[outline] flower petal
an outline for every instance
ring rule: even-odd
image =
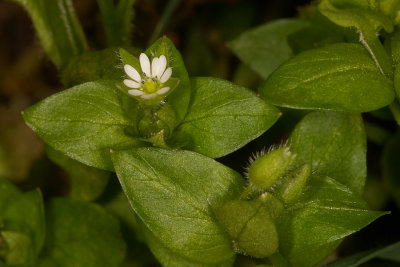
[[[170,89],[170,87],[164,87],[162,88],[156,92],[156,94],[161,95],[166,94]]]
[[[155,77],[156,76],[155,73],[158,73],[159,65],[159,59],[158,57],[154,57],[152,61],[151,67],[152,71],[151,77]]]
[[[122,82],[128,87],[133,88],[140,88],[141,86],[141,84],[135,81],[129,80],[130,79],[126,79]]]
[[[129,77],[135,81],[139,82],[141,81],[141,77],[137,70],[131,66],[127,64],[125,66],[124,64],[124,69],[126,73]]]
[[[146,54],[142,53],[141,53],[139,58],[141,67],[143,72],[146,76],[150,77],[151,76],[150,63],[149,59]]]
[[[154,93],[151,94],[145,94],[141,95],[141,98],[146,99],[150,99],[155,97],[156,96],[158,95]]]
[[[168,68],[161,77],[160,80],[161,83],[166,83],[164,82],[168,81],[169,77],[170,79],[172,74],[172,69],[170,68]]]
[[[135,96],[139,96],[144,94],[144,92],[140,90],[132,89],[133,90],[129,90],[128,93],[131,95]]]
[[[155,76],[160,79],[163,74],[165,70],[167,65],[167,61],[165,56],[163,55],[162,54],[159,58],[159,68],[157,73],[153,73],[153,76]]]

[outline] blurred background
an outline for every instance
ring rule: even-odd
[[[27,12],[19,5],[7,0],[0,0],[0,177],[10,179],[26,191],[39,186],[42,190],[45,198],[68,195],[69,183],[67,174],[47,158],[42,141],[24,124],[20,114],[23,109],[52,94],[64,89],[60,81],[57,69],[46,56],[39,42]],[[190,76],[211,76],[223,78],[256,90],[262,79],[238,60],[227,47],[226,43],[248,29],[279,18],[294,17],[302,7],[308,5],[310,1],[278,0],[187,0],[178,1],[170,19],[160,33],[167,35],[175,44],[182,55]],[[380,162],[383,151],[383,145],[399,127],[382,115],[364,114],[370,131],[377,131],[382,135],[379,140],[368,140],[368,178],[365,194],[366,199],[372,209],[389,210],[393,213],[379,219],[368,227],[346,239],[335,254],[344,256],[400,240],[400,219],[398,206],[399,200],[394,197],[383,176]],[[249,156],[254,152],[275,143],[283,142],[304,112],[285,110],[279,122],[265,134],[245,147],[226,157],[218,160],[242,173]],[[155,38],[154,34],[168,2],[164,0],[137,0],[135,4],[132,36],[134,46],[140,49],[146,48]],[[76,0],[74,4],[92,50],[99,50],[106,47],[106,40],[96,0]],[[109,189],[118,186],[116,179],[110,179]],[[371,266],[379,266],[380,262],[374,261]]]

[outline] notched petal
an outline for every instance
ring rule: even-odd
[[[161,77],[160,80],[161,83],[166,83],[164,82],[168,81],[172,74],[172,68],[169,67],[164,73]]]
[[[142,53],[141,53],[139,58],[141,67],[143,72],[146,76],[150,77],[151,75],[150,65],[150,61],[146,54]]]
[[[132,88],[140,88],[141,86],[141,84],[132,80],[126,79],[123,82],[127,87]]]

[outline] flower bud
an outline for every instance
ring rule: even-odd
[[[311,172],[311,170],[310,166],[306,164],[292,172],[292,173],[279,190],[279,193],[282,199],[286,204],[290,204],[296,201],[301,195],[303,191]]]
[[[288,169],[294,157],[288,148],[284,147],[272,151],[256,159],[250,166],[248,172],[248,177],[252,185],[260,189],[265,190],[269,189],[282,176],[283,176]]]
[[[275,219],[281,215],[284,209],[284,204],[273,195],[271,193],[265,192],[260,196],[260,200],[264,203],[264,205],[268,211],[270,215],[273,219]]]
[[[237,251],[251,256],[257,258],[265,258],[275,253],[278,248],[278,234],[273,220],[263,202],[258,199],[251,201],[239,201],[239,200],[228,202],[218,210],[217,215],[218,220],[232,238]]]

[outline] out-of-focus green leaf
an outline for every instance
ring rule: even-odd
[[[262,97],[268,102],[280,106],[295,108],[304,108],[327,109],[361,112],[371,111],[385,106],[391,103],[394,98],[393,82],[382,74],[364,47],[358,44],[339,43],[321,48],[306,51],[299,54],[282,65],[272,73],[260,89]]]
[[[82,29],[82,28],[76,14],[71,0],[53,0],[49,1],[39,0],[12,0],[23,5],[30,15],[41,42],[46,52],[55,65],[60,68],[67,63],[72,56],[77,55],[89,49]]]
[[[185,151],[172,151],[153,148],[144,148],[124,151],[115,151],[112,155],[112,159],[123,189],[136,213],[156,238],[160,240],[162,246],[183,258],[196,263],[207,265],[225,264],[232,261],[234,253],[230,239],[216,221],[214,217],[214,210],[225,202],[238,197],[243,186],[243,180],[239,174],[209,158],[193,152]],[[153,253],[159,251],[160,255],[155,255],[168,262],[163,249],[153,249]]]
[[[6,231],[2,231],[0,234],[0,239],[2,239],[0,246],[0,257],[3,256],[7,267],[10,266],[33,266],[36,260],[37,256],[38,255],[34,255],[32,247],[32,242],[31,238],[27,235],[19,232]],[[2,253],[2,246],[6,246],[6,247]],[[3,266],[1,260],[0,262],[0,266]]]
[[[39,266],[55,266],[76,267],[93,266],[106,267],[119,266],[123,260],[125,255],[125,244],[121,238],[118,221],[112,216],[104,211],[100,206],[90,203],[59,198],[51,200],[46,206],[46,221],[48,228],[47,236],[44,253]]]
[[[8,264],[13,265],[21,264],[30,266],[34,265],[41,250],[44,244],[46,228],[42,196],[40,191],[36,190],[23,194],[14,186],[6,180],[0,178],[0,239],[3,238],[6,246],[3,252],[3,245],[0,241],[0,256],[3,256]]]
[[[194,78],[192,81],[192,98],[190,107],[184,121],[179,126],[176,134],[184,140],[187,138],[189,141],[185,146],[186,148],[214,158],[223,156],[236,150],[243,146],[260,135],[268,129],[275,123],[279,116],[279,111],[272,106],[267,104],[256,96],[256,94],[245,88],[226,81],[214,78]]]
[[[118,80],[122,81],[123,71],[120,65],[117,49],[109,48],[104,50],[87,52],[77,56],[71,57],[68,63],[61,71],[61,82],[67,87],[74,86],[83,83],[101,79]]]
[[[353,36],[358,39],[358,36],[355,36],[351,30],[341,27],[332,22],[327,18],[319,12],[316,13],[310,22],[310,25],[302,28],[292,33],[288,37],[288,43],[292,49],[295,54],[311,49],[318,48],[331,44],[335,43],[348,41]]]
[[[3,178],[0,178],[0,211],[2,211],[0,214],[1,221],[4,215],[4,211],[8,208],[8,206],[17,200],[22,196],[22,194],[12,183],[7,180]]]
[[[145,145],[144,143],[129,135],[125,130],[137,128],[135,118],[136,114],[134,110],[125,111],[123,103],[127,101],[135,102],[120,91],[115,83],[111,81],[98,81],[83,84],[72,88],[51,96],[25,110],[23,114],[24,119],[29,126],[49,145],[53,148],[78,161],[91,166],[106,170],[114,170],[110,158],[110,149],[123,149],[131,147],[136,147]]]
[[[45,237],[46,227],[44,217],[44,212],[42,196],[39,190],[35,190],[24,194],[17,200],[10,204],[3,213],[3,217],[4,229],[10,231],[14,231],[24,233],[32,239],[32,243],[35,254],[38,255],[43,245]]]
[[[106,35],[109,46],[114,46],[129,45],[130,41],[132,24],[133,6],[136,0],[121,0],[116,4],[111,0],[97,0],[101,14]]]
[[[289,58],[294,55],[287,42],[288,36],[308,25],[308,22],[298,19],[282,19],[271,22],[245,32],[235,39],[228,43],[228,47],[245,63],[252,69],[264,78],[267,78],[272,71]]]
[[[109,172],[104,171],[88,166],[70,158],[66,156],[62,153],[51,148],[50,146],[46,148],[47,155],[51,160],[64,169],[67,173],[70,181],[69,196],[70,198],[79,200],[90,201],[94,200],[102,193],[106,186],[109,180],[110,174]]]

